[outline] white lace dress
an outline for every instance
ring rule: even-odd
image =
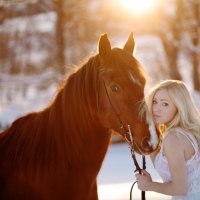
[[[185,136],[191,143],[194,148],[195,152],[193,156],[186,162],[188,181],[189,188],[188,193],[186,196],[175,196],[171,198],[174,200],[200,200],[200,152],[195,138],[184,130],[180,128],[176,128],[176,132]],[[161,149],[157,156],[156,156],[154,165],[156,170],[157,170],[163,181],[163,182],[167,182],[171,181],[171,175],[169,171],[169,167],[166,158],[163,154],[163,148],[161,145]],[[165,137],[166,139],[167,133],[163,139],[164,141]]]

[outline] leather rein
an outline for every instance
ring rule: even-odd
[[[142,155],[142,159],[143,165],[141,170],[135,155],[134,143],[137,146],[132,135],[131,129],[129,124],[127,127],[128,128],[126,128],[115,107],[112,102],[107,89],[104,79],[103,78],[103,83],[105,88],[106,94],[112,109],[120,124],[120,129],[121,127],[124,131],[124,137],[128,143],[131,151],[131,155],[136,169],[135,170],[134,172],[138,171],[140,175],[142,173],[142,169],[145,169],[146,169],[146,162],[145,157],[146,156]],[[130,192],[130,200],[132,200],[132,193],[133,187],[137,181],[135,181],[132,185]],[[141,191],[141,200],[145,200],[145,191]]]

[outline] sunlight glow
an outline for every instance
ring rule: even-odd
[[[156,7],[157,1],[158,0],[118,0],[120,5],[125,9],[128,11],[133,13],[134,14],[143,14],[151,10]]]

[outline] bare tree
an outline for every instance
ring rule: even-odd
[[[62,74],[66,73],[65,72],[65,67],[64,69],[65,61],[65,47],[64,30],[64,23],[65,25],[64,19],[65,21],[64,14],[64,1],[60,0],[61,1],[56,1],[56,5],[55,3],[57,16],[56,25],[56,34],[57,52],[57,59],[58,71]]]
[[[193,86],[195,90],[200,91],[200,69],[199,71],[200,65],[200,61],[199,57],[200,53],[200,37],[199,39],[200,33],[200,1],[198,0],[193,0],[189,1],[185,1],[186,9],[187,7],[186,21],[185,31],[188,33],[189,37],[190,40],[188,40],[187,49],[187,53],[188,51],[191,58],[192,70],[193,68],[192,74],[193,82]]]
[[[156,30],[156,35],[157,33],[160,38],[165,52],[166,60],[167,64],[168,62],[169,76],[173,79],[179,80],[183,79],[178,68],[178,58],[180,50],[181,34],[182,19],[183,9],[183,1],[181,0],[177,0],[171,6],[170,10],[161,4],[160,11],[161,21],[159,26]]]

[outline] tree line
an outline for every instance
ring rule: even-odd
[[[190,70],[194,89],[200,92],[200,75],[199,77],[200,53],[200,0],[191,0],[159,1],[158,9],[156,13],[157,17],[156,22],[149,25],[148,18],[137,22],[138,19],[133,18],[128,23],[126,18],[120,14],[120,10],[114,11],[120,15],[113,14],[107,7],[107,1],[77,0],[78,1],[57,0],[53,1],[43,0],[38,0],[27,4],[20,3],[18,4],[0,5],[0,45],[1,49],[0,54],[0,72],[4,73],[15,74],[23,73],[26,74],[41,73],[49,69],[55,70],[57,73],[64,74],[67,70],[67,66],[77,63],[84,57],[91,53],[91,49],[95,48],[99,37],[102,32],[107,32],[114,36],[125,32],[129,32],[131,26],[135,27],[142,24],[144,28],[139,28],[135,29],[135,34],[154,34],[161,42],[165,59],[165,65],[168,67],[161,66],[160,77],[164,77],[168,76],[169,78],[183,80],[181,72],[185,64],[181,62],[181,58],[185,57]]]

